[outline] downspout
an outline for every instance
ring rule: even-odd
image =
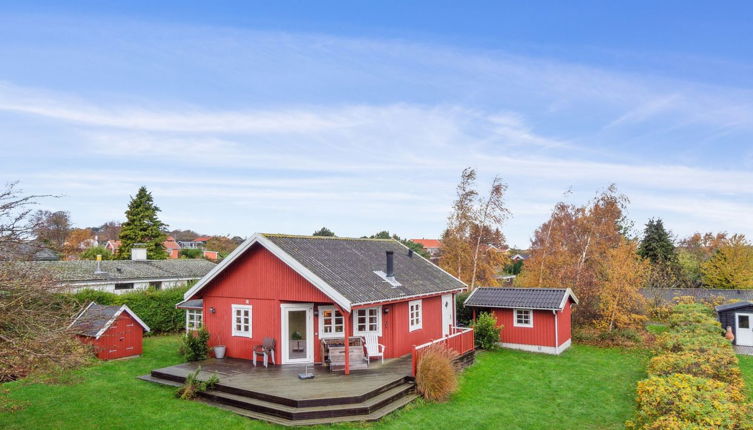
[[[555,354],[558,355],[559,353],[558,331],[558,314],[557,310],[552,310],[553,314],[554,314],[555,326]]]

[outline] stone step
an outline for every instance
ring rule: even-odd
[[[201,397],[219,403],[256,412],[291,420],[303,420],[325,418],[368,415],[381,408],[413,392],[415,387],[413,383],[404,382],[362,402],[356,403],[299,407],[293,407],[239,395],[232,394],[216,390],[200,393]]]

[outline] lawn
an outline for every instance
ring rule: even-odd
[[[740,364],[740,368],[744,378],[749,399],[753,402],[753,356],[742,355],[738,355],[739,360]]]
[[[491,353],[480,353],[476,364],[465,371],[461,378],[460,390],[449,402],[442,404],[427,404],[419,401],[379,422],[366,427],[391,429],[396,428],[467,429],[497,428],[516,429],[611,429],[623,428],[623,422],[633,414],[635,382],[644,377],[647,353],[639,350],[628,350],[577,345],[559,357],[505,350]],[[264,429],[274,427],[265,423],[249,420],[198,402],[182,401],[173,397],[174,389],[136,380],[136,376],[148,373],[151,369],[168,366],[183,361],[177,353],[178,340],[176,336],[145,338],[144,355],[138,359],[100,363],[74,373],[73,382],[59,385],[25,384],[16,382],[4,385],[12,399],[28,403],[26,408],[16,412],[0,413],[0,427],[12,429],[48,428],[65,429],[219,428],[228,429]],[[337,428],[364,427],[363,423],[337,426]]]

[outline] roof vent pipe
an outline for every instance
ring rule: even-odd
[[[394,278],[394,255],[393,251],[386,251],[386,272],[385,274],[387,278]]]

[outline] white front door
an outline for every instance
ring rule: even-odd
[[[454,326],[454,302],[452,294],[446,294],[441,297],[442,307],[442,330],[443,336],[448,336],[450,333],[450,326]]]
[[[282,364],[295,363],[313,363],[314,355],[314,337],[313,304],[281,304],[281,338]]]
[[[745,313],[736,313],[736,344],[744,346],[753,346],[753,314]]]

